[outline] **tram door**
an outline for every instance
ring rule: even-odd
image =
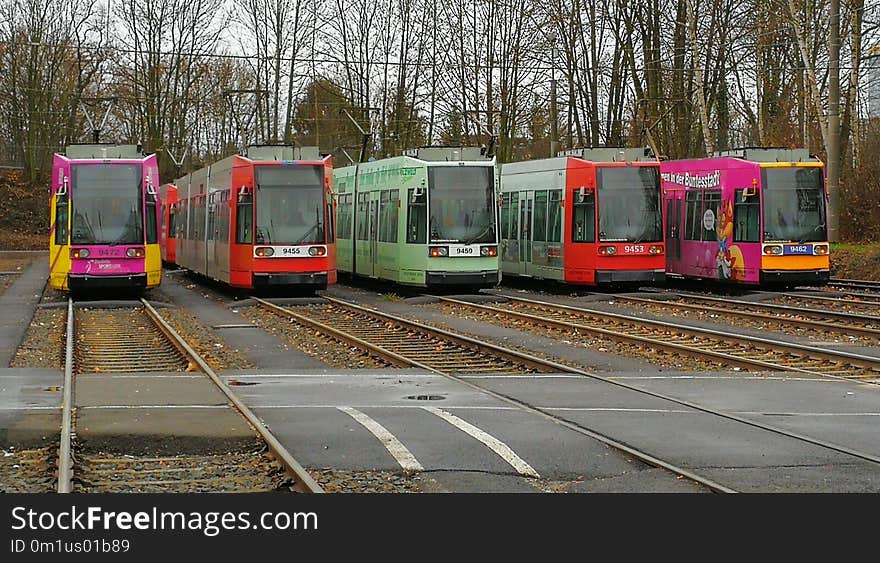
[[[530,266],[532,258],[532,216],[534,192],[520,192],[519,209],[519,252],[518,275],[531,275],[531,271]]]
[[[666,245],[667,259],[676,262],[680,260],[681,254],[681,239],[683,231],[682,219],[683,217],[682,209],[683,205],[683,191],[675,191],[670,194],[671,198],[667,200],[666,219],[667,219],[666,230]]]
[[[680,259],[680,230],[679,226],[680,220],[680,201],[674,197],[667,200],[666,219],[667,219],[666,230],[666,240],[667,252],[669,259],[676,260]]]

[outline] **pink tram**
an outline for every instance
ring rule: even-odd
[[[150,289],[161,284],[161,264],[158,231],[160,204],[158,194],[159,178],[156,154],[144,155],[139,145],[79,144],[67,146],[65,154],[54,154],[50,197],[49,286],[58,290]]]
[[[829,277],[829,249],[826,220],[827,195],[823,163],[803,149],[747,148],[721,152],[710,158],[666,161],[660,165],[666,230],[667,277],[677,277],[720,280],[753,285],[788,285],[826,283]]]
[[[173,251],[173,264],[237,288],[278,287],[312,290],[323,289],[336,281],[335,210],[332,194],[332,164],[330,156],[322,158],[316,147],[271,146],[249,146],[246,156],[234,155],[193,172],[174,181],[179,202],[172,208],[174,219],[169,215],[168,225],[174,227],[163,239],[166,257]]]

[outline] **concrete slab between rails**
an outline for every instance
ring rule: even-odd
[[[61,407],[63,391],[63,372],[56,370],[33,368],[0,368],[0,447],[39,447],[58,440],[61,421]]]
[[[158,406],[206,406],[227,405],[227,400],[225,396],[208,377],[200,373],[167,372],[163,373],[147,374],[143,373],[81,374],[76,376],[76,392],[75,401],[78,408],[115,406],[136,407],[153,405]]]
[[[291,349],[288,342],[261,329],[256,330],[236,328],[213,328],[212,331],[225,341],[233,345],[254,365],[261,368],[314,369],[328,368],[326,364],[300,351]],[[196,292],[188,289],[181,283],[187,280],[169,279],[162,286],[163,292],[174,300],[175,304],[195,316],[198,321],[208,327],[249,323],[248,319],[238,314],[235,307],[230,307],[207,298]]]
[[[438,375],[421,372],[398,373],[390,370],[372,370],[372,373],[311,373],[259,374],[244,372],[222,374],[224,379],[251,408],[290,409],[335,406],[407,407],[418,408],[422,406],[496,407],[505,406],[501,401],[475,391],[463,384]]]
[[[8,366],[22,340],[33,317],[38,302],[48,280],[49,266],[47,261],[37,259],[16,278],[15,282],[0,295],[0,366],[4,367]]]
[[[251,450],[259,443],[255,432],[238,412],[230,407],[213,406],[206,408],[189,407],[79,408],[76,414],[77,446],[82,451],[99,451],[132,455],[146,455],[203,454]]]

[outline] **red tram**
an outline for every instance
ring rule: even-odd
[[[660,161],[647,149],[583,148],[564,152],[558,157],[501,165],[501,255],[503,275],[553,279],[567,283],[593,285],[625,282],[658,283],[665,281],[665,250],[660,202]]]
[[[178,188],[173,184],[165,184],[160,187],[160,198],[162,202],[162,221],[160,239],[161,243],[161,258],[164,263],[174,264],[176,259],[176,240],[174,236],[178,202]]]
[[[188,270],[239,288],[282,286],[294,288],[321,289],[336,282],[335,213],[332,195],[332,161],[330,155],[322,159],[316,147],[254,146],[248,148],[246,156],[235,155],[189,174],[174,182],[180,199],[168,224],[174,228],[164,240],[167,254],[172,245],[176,245],[173,263]]]

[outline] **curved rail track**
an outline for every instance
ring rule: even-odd
[[[772,323],[784,328],[797,328],[826,333],[835,333],[844,335],[855,334],[875,341],[880,339],[880,317],[828,310],[811,309],[766,303],[761,303],[725,298],[701,296],[682,293],[673,299],[657,299],[618,295],[612,297],[615,301],[690,311]]]
[[[72,492],[75,479],[85,491],[110,492],[139,487],[163,490],[183,486],[188,491],[236,491],[265,490],[266,476],[254,475],[255,471],[270,474],[269,481],[277,481],[277,470],[246,452],[215,455],[186,455],[148,458],[102,454],[88,455],[72,451],[75,422],[74,404],[76,373],[201,371],[210,379],[265,443],[271,456],[279,463],[285,478],[296,492],[323,492],[321,488],[244,403],[239,399],[201,357],[161,316],[146,300],[141,299],[142,307],[136,309],[84,311],[78,316],[72,298],[68,303],[61,438],[59,450],[57,492],[62,493]]]
[[[590,333],[615,340],[711,360],[742,369],[766,371],[790,371],[827,377],[861,380],[880,384],[880,358],[811,346],[790,343],[679,324],[668,321],[659,321],[501,294],[509,303],[500,305],[482,305],[440,296],[441,301],[484,312],[511,317],[532,324],[575,333]]]
[[[536,372],[575,374],[587,377],[641,394],[658,398],[699,411],[842,453],[880,465],[880,457],[844,446],[827,442],[721,411],[603,377],[577,368],[533,356],[403,318],[370,308],[337,299],[324,297],[335,309],[335,314],[323,316],[321,321],[315,321],[308,307],[300,307],[297,311],[257,298],[252,299],[272,312],[290,317],[303,325],[317,329],[345,343],[354,345],[367,352],[383,355],[389,352],[388,361],[397,365],[408,365],[422,367],[514,406],[599,441],[655,467],[662,468],[700,484],[715,492],[734,493],[738,491],[615,439],[503,393],[488,388],[458,373],[407,361],[405,349],[399,353],[377,345],[363,337],[375,334],[375,328],[358,330],[360,337],[349,333],[353,319],[358,317],[373,328],[377,322],[386,330],[393,331],[406,330],[413,338],[416,333],[438,339],[453,339],[467,346],[473,346],[507,358],[517,358]],[[337,328],[341,322],[348,329]],[[439,299],[457,301],[446,298]]]

